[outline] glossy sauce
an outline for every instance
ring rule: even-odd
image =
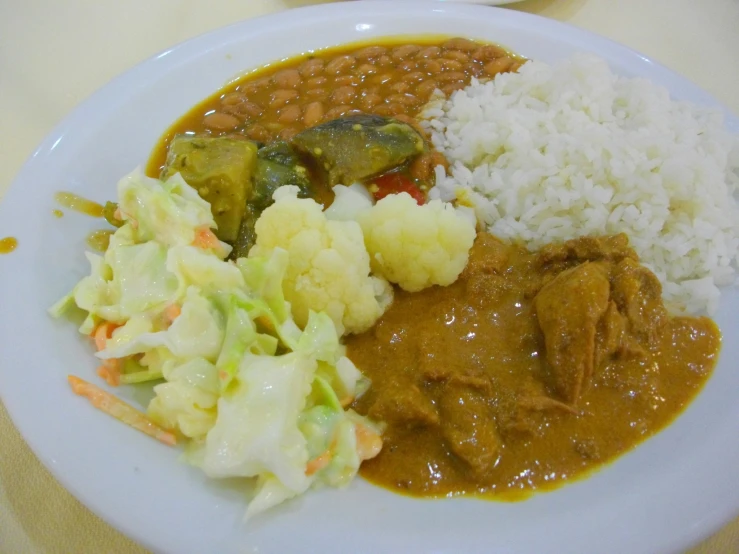
[[[398,492],[419,496],[479,494],[505,500],[521,500],[536,490],[552,489],[573,478],[583,476],[630,449],[671,422],[702,388],[716,363],[721,335],[710,318],[668,317],[661,306],[658,281],[632,261],[622,262],[632,274],[611,287],[611,296],[617,299],[631,293],[642,306],[649,305],[644,298],[656,298],[650,318],[660,324],[638,332],[640,323],[628,320],[618,348],[593,371],[592,381],[580,395],[576,405],[566,402],[556,390],[544,337],[533,299],[553,277],[577,262],[543,263],[541,255],[491,239],[477,240],[467,270],[455,284],[410,294],[398,290],[394,302],[372,331],[347,338],[348,356],[373,381],[370,390],[354,404],[358,412],[388,423],[380,456],[363,464],[360,473],[369,480]],[[605,268],[617,275],[616,262],[597,261]],[[578,299],[571,297],[564,306],[577,304]]]
[[[103,206],[93,201],[84,198],[69,192],[57,192],[54,197],[57,202],[64,207],[92,217],[102,217],[104,210]]]

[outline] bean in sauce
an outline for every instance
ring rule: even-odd
[[[237,134],[262,142],[278,139],[288,139],[304,129],[346,114],[359,112],[390,116],[403,115],[415,118],[436,89],[447,95],[467,85],[473,77],[488,78],[502,71],[517,69],[524,60],[495,45],[485,44],[464,38],[420,37],[411,41],[387,40],[379,44],[355,44],[310,53],[257,71],[237,81],[191,110],[166,133],[154,153],[147,170],[149,175],[158,176],[166,158],[166,150],[171,137],[186,132],[216,136]]]

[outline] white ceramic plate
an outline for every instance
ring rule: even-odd
[[[23,168],[0,207],[0,236],[17,236],[19,250],[0,259],[0,392],[10,415],[39,458],[70,491],[105,520],[157,552],[227,554],[305,552],[361,552],[654,553],[678,551],[705,537],[739,512],[739,441],[737,437],[739,373],[733,365],[739,357],[738,329],[739,297],[735,290],[725,291],[716,319],[726,338],[719,366],[700,396],[671,427],[591,477],[521,503],[507,504],[468,499],[422,501],[396,495],[357,479],[346,491],[316,491],[244,527],[241,522],[244,506],[242,484],[207,482],[199,471],[177,462],[177,453],[104,415],[70,392],[66,379],[68,372],[93,379],[94,363],[90,348],[69,322],[53,322],[44,311],[88,270],[83,255],[85,235],[101,222],[69,212],[62,220],[52,217],[54,191],[69,190],[102,202],[112,197],[117,179],[145,160],[162,132],[181,114],[242,70],[311,49],[384,35],[423,33],[445,33],[497,41],[528,57],[551,61],[585,49],[604,57],[622,74],[646,76],[666,86],[676,97],[713,105],[716,101],[692,84],[635,52],[584,31],[530,15],[499,9],[442,3],[353,2],[318,6],[240,23],[176,46],[119,77],[85,102],[48,136]],[[119,392],[137,403],[135,389],[123,388]]]

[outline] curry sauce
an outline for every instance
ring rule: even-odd
[[[653,274],[640,265],[625,236],[577,239],[533,253],[483,234],[478,237],[465,272],[455,284],[410,294],[398,290],[394,303],[371,331],[348,339],[348,356],[373,381],[370,390],[354,404],[357,411],[387,424],[382,453],[361,466],[362,476],[394,491],[419,496],[480,494],[506,500],[522,499],[536,489],[552,489],[613,459],[669,424],[689,403],[705,383],[717,360],[721,335],[710,318],[671,317],[662,305],[660,284]]]

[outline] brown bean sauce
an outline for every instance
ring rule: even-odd
[[[369,113],[381,115],[415,117],[437,88],[447,95],[468,85],[473,77],[488,78],[504,71],[515,71],[525,60],[498,46],[461,38],[431,37],[377,39],[373,44],[358,43],[311,52],[255,70],[194,107],[165,133],[152,155],[147,168],[147,175],[158,177],[165,162],[168,145],[174,135],[185,133],[215,136],[239,135],[261,142],[290,138],[305,128],[351,113]]]

